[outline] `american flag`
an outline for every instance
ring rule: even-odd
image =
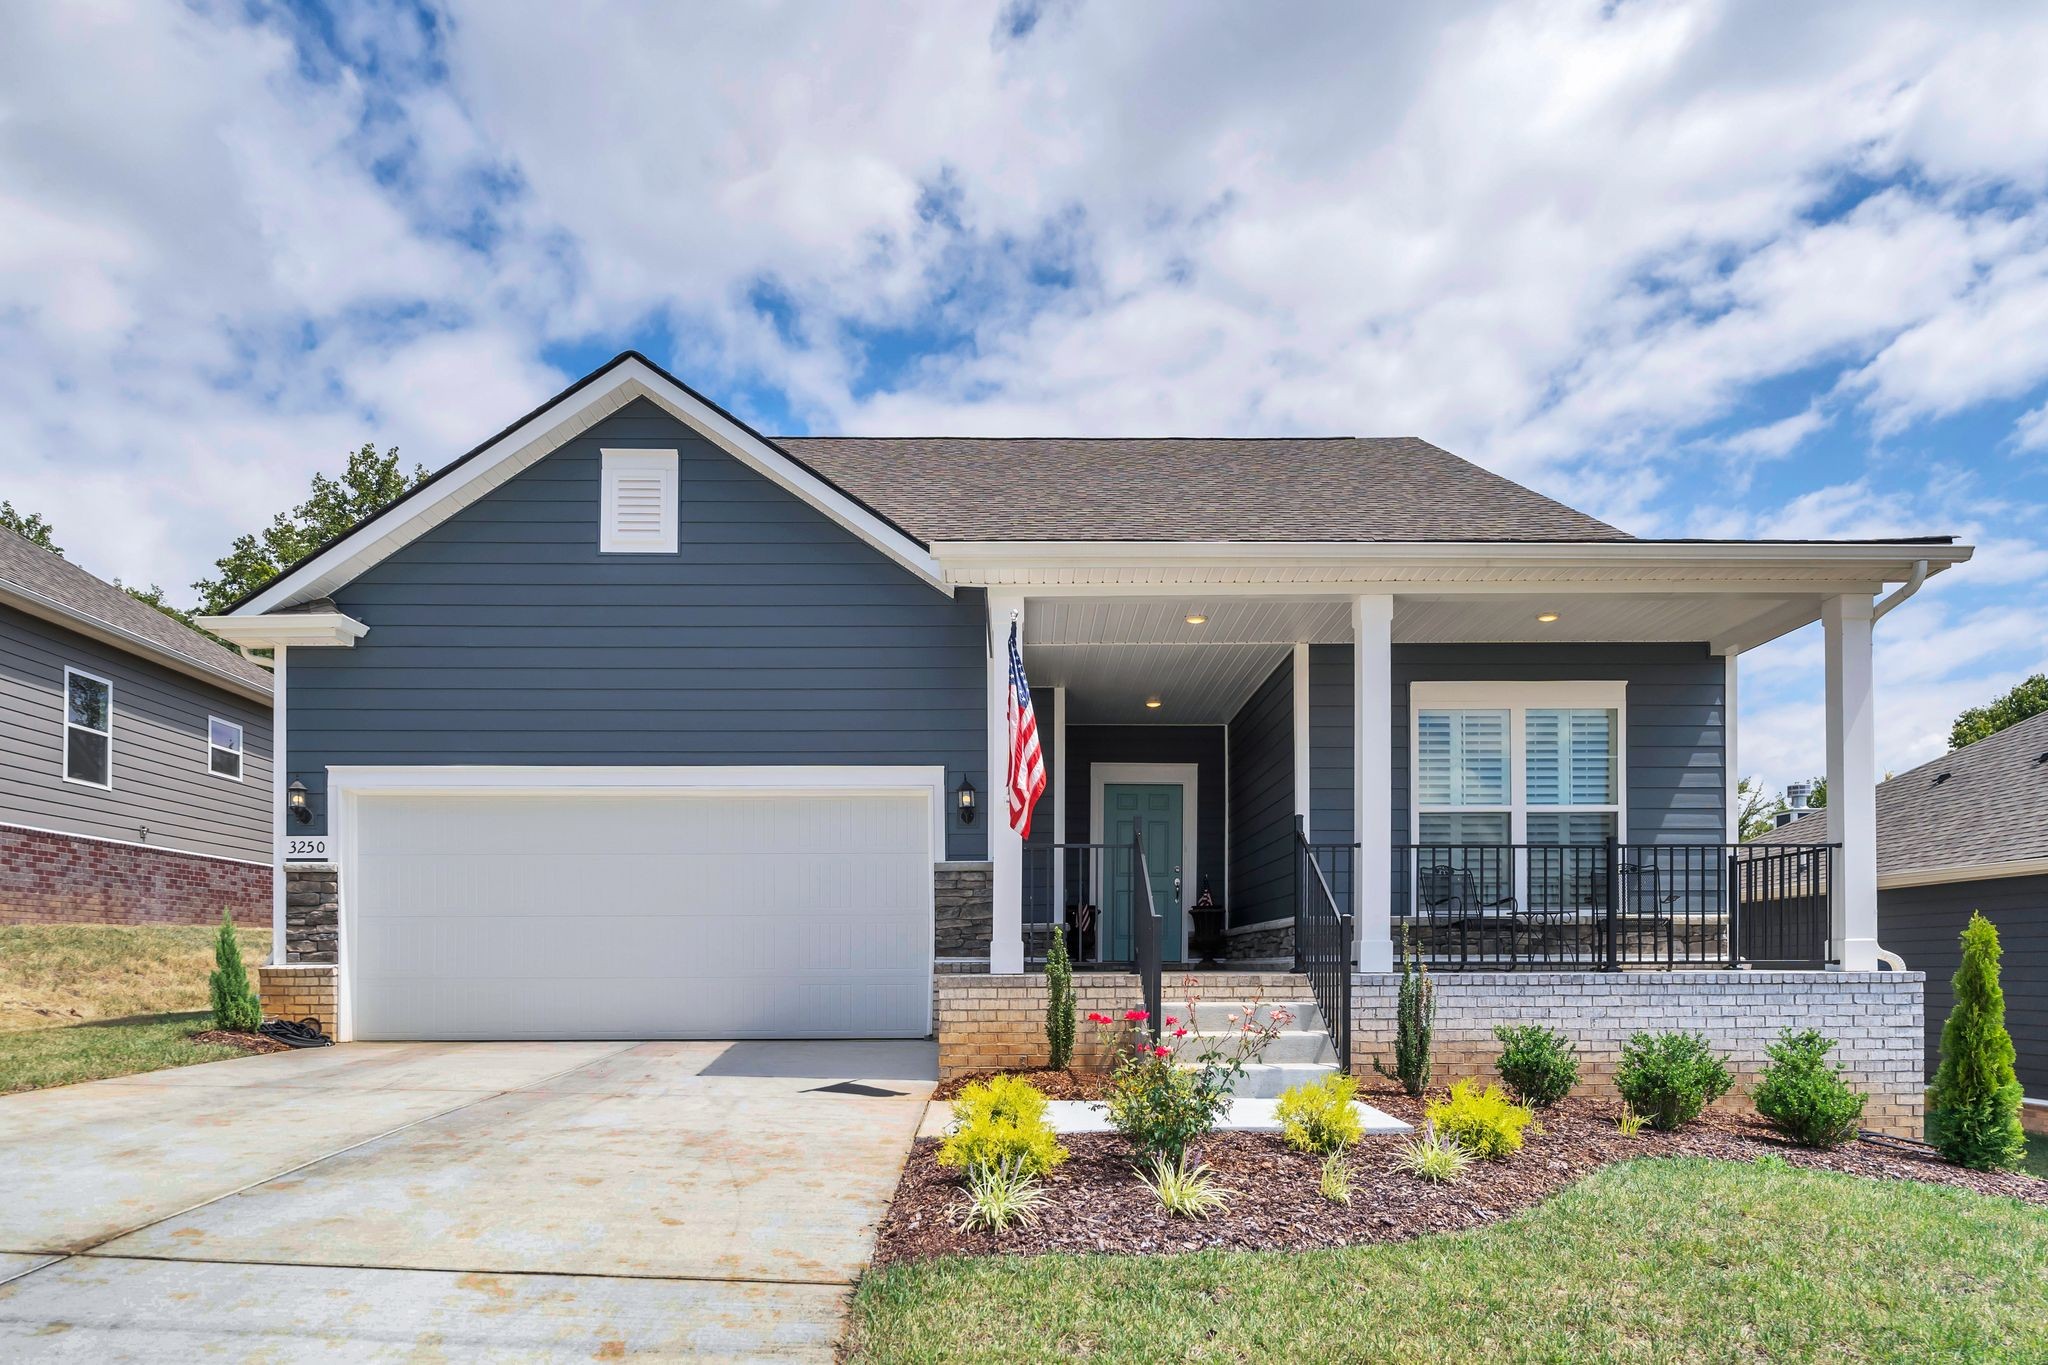
[[[1029,688],[1019,649],[1018,624],[1013,620],[1010,627],[1007,714],[1010,738],[1007,787],[1009,821],[1011,828],[1025,838],[1029,837],[1033,811],[1048,782]]]

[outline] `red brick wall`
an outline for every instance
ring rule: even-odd
[[[272,871],[266,866],[0,826],[0,923],[215,924],[226,907],[237,923],[260,927],[270,924]]]

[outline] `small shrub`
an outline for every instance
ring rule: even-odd
[[[1474,1159],[1462,1146],[1436,1130],[1433,1124],[1427,1124],[1422,1135],[1404,1145],[1397,1155],[1396,1164],[1398,1168],[1431,1183],[1450,1184],[1458,1181]]]
[[[1815,1030],[1795,1031],[1787,1027],[1768,1051],[1768,1061],[1752,1097],[1759,1113],[1776,1128],[1803,1147],[1836,1148],[1856,1135],[1867,1097],[1853,1090],[1841,1079],[1842,1065],[1826,1060],[1835,1043]]]
[[[1375,1059],[1374,1068],[1383,1077],[1397,1081],[1408,1095],[1419,1098],[1427,1089],[1432,1069],[1433,1028],[1436,1008],[1433,983],[1417,952],[1413,951],[1404,926],[1401,979],[1397,999],[1397,1034],[1394,1066],[1390,1071],[1383,1061]]]
[[[1048,1199],[1036,1176],[1029,1172],[1021,1160],[1011,1159],[988,1167],[971,1168],[968,1173],[969,1197],[954,1209],[959,1226],[968,1232],[982,1227],[1000,1234],[1016,1224],[1032,1225]]]
[[[1634,1138],[1640,1135],[1646,1122],[1643,1116],[1625,1106],[1617,1119],[1617,1127],[1620,1135],[1626,1138]]]
[[[2004,1021],[2004,999],[2000,982],[2001,949],[1994,925],[1976,911],[1961,936],[1962,960],[1953,980],[1954,1005],[1941,1033],[1939,1069],[1928,1095],[1928,1138],[1947,1159],[1967,1167],[1986,1170],[2017,1166],[2026,1148],[2020,1121],[2022,1091],[2015,1072],[2015,1049]]]
[[[1067,1159],[1068,1153],[1059,1143],[1045,1115],[1047,1102],[1044,1096],[1022,1078],[1000,1075],[967,1086],[954,1104],[955,1119],[951,1133],[941,1145],[937,1159],[941,1166],[962,1169],[971,1176],[1013,1163],[1022,1174],[1040,1177]]]
[[[1071,963],[1066,949],[1063,929],[1055,924],[1046,962],[1047,1002],[1046,1034],[1049,1046],[1051,1069],[1065,1070],[1071,1062],[1076,1027],[1075,1002]]]
[[[1176,1065],[1169,1057],[1154,1055],[1133,1058],[1120,1066],[1111,1081],[1107,1105],[1109,1120],[1113,1128],[1136,1148],[1141,1157],[1179,1161],[1189,1145],[1207,1135],[1228,1107],[1230,1095],[1212,1093],[1197,1070]]]
[[[1497,1085],[1489,1084],[1481,1091],[1475,1078],[1454,1083],[1447,1099],[1428,1104],[1425,1114],[1434,1128],[1473,1156],[1500,1161],[1522,1148],[1524,1130],[1533,1119],[1533,1111],[1516,1103]]]
[[[1352,1189],[1342,1151],[1331,1151],[1325,1158],[1321,1166],[1319,1178],[1319,1193],[1327,1201],[1340,1206],[1347,1206],[1351,1203]]]
[[[1354,1103],[1358,1082],[1349,1075],[1333,1072],[1314,1082],[1305,1082],[1283,1092],[1275,1108],[1285,1142],[1298,1151],[1319,1153],[1338,1153],[1359,1139],[1362,1127]]]
[[[215,969],[209,975],[209,990],[214,1027],[226,1031],[254,1032],[261,1023],[261,1009],[258,997],[250,982],[230,915],[224,908],[215,946]]]
[[[1497,1026],[1493,1033],[1504,1049],[1495,1066],[1505,1084],[1518,1099],[1535,1108],[1547,1108],[1564,1098],[1579,1081],[1579,1066],[1574,1045],[1563,1033],[1539,1024]]]
[[[1636,1033],[1623,1048],[1614,1083],[1630,1109],[1659,1131],[1674,1131],[1698,1116],[1706,1106],[1728,1092],[1734,1080],[1724,1060],[1715,1054],[1703,1035],[1680,1032],[1655,1033]]]
[[[1140,1180],[1150,1188],[1168,1213],[1177,1216],[1203,1218],[1226,1211],[1230,1192],[1215,1185],[1212,1171],[1205,1163],[1197,1162],[1190,1166],[1185,1153],[1173,1160],[1159,1154],[1153,1157],[1148,1174],[1141,1174]]]

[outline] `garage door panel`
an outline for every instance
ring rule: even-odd
[[[801,794],[747,792],[738,795],[366,796],[357,799],[348,901],[353,1027],[362,1038],[919,1036],[929,1028],[932,870],[929,797],[911,793]]]

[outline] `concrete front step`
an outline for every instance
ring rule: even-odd
[[[1296,1085],[1315,1082],[1338,1070],[1335,1061],[1327,1062],[1263,1062],[1246,1067],[1231,1091],[1232,1097],[1240,1099],[1273,1099]]]
[[[1291,1017],[1287,1029],[1309,1032],[1324,1030],[1326,1026],[1318,1005],[1313,999],[1272,1001],[1259,1005],[1253,1013],[1262,1023],[1271,1019],[1274,1009],[1285,1009]],[[1194,1018],[1197,1028],[1206,1033],[1233,1031],[1242,1026],[1243,1002],[1215,1001],[1201,1001],[1196,1004]],[[1164,1010],[1165,1015],[1178,1017],[1185,1014],[1185,1004],[1178,1010],[1169,1005]]]

